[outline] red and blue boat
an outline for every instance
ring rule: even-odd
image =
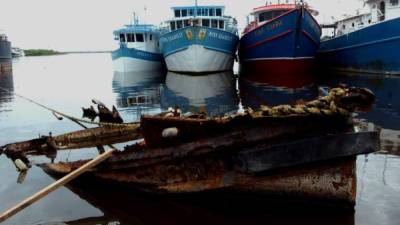
[[[249,80],[277,86],[294,87],[301,87],[313,83],[314,58],[320,44],[321,29],[318,23],[313,16],[318,15],[317,11],[310,8],[307,4],[294,2],[294,4],[271,4],[256,8],[253,11],[250,15],[252,19],[248,24],[243,33],[240,42],[239,52],[240,62],[240,76]]]

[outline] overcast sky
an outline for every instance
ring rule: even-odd
[[[0,0],[0,29],[6,32],[12,42],[13,46],[24,48],[46,48],[64,51],[83,50],[111,50],[117,46],[113,38],[112,31],[131,21],[133,12],[139,14],[141,21],[157,24],[171,16],[170,6],[194,5],[194,0],[75,0]],[[330,22],[332,16],[339,19],[344,14],[354,14],[356,9],[362,7],[362,0],[307,0],[308,3],[320,12],[317,19],[321,22]],[[228,14],[236,17],[242,30],[248,13],[254,8],[265,4],[265,0],[198,0],[199,5],[209,4],[226,6]]]

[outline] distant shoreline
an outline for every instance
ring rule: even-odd
[[[95,53],[110,53],[113,51],[71,51],[61,52],[50,49],[26,49],[25,51],[24,49],[25,56],[50,56],[54,55],[73,54],[78,54]]]

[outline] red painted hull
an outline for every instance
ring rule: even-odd
[[[293,88],[297,88],[311,85],[315,82],[314,75],[314,58],[302,58],[298,59],[294,58],[295,59],[275,59],[255,60],[242,62],[240,66],[240,76],[250,81],[268,84],[273,86]]]

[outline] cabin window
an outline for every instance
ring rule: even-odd
[[[181,11],[179,10],[175,10],[175,17],[181,17]]]
[[[390,0],[390,4],[393,6],[395,6],[399,4],[399,0]]]
[[[194,10],[193,9],[189,9],[189,16],[193,16],[194,14]]]
[[[186,17],[187,15],[187,10],[185,9],[186,10],[182,10],[182,17]]]
[[[183,27],[182,24],[183,26],[182,22],[183,21],[176,21],[177,25],[177,29],[181,29]]]
[[[151,33],[149,37],[150,41],[152,40],[152,35]]]
[[[215,16],[214,11],[214,9],[209,9],[209,16]]]
[[[203,19],[202,22],[202,26],[209,27],[210,27],[210,20],[206,19]]]
[[[120,36],[120,42],[125,42],[125,34],[122,33],[118,36]]]
[[[216,16],[222,16],[222,9],[218,8],[216,10]]]
[[[211,20],[211,27],[214,28],[218,28],[218,20],[213,20],[215,19]]]
[[[189,20],[184,20],[184,27],[187,27],[191,25]]]
[[[352,23],[352,27],[354,27],[354,23]]]
[[[136,41],[139,42],[144,42],[144,38],[143,34],[138,34],[140,33],[136,34]]]
[[[203,15],[200,13],[203,11],[201,9],[197,9],[197,15],[199,16]]]
[[[133,34],[129,33],[127,35],[127,42],[134,42],[134,39]]]
[[[277,17],[287,12],[289,10],[276,10],[274,11],[270,11],[264,12],[260,14],[259,15],[259,22],[261,22],[268,21]]]
[[[224,29],[224,21],[223,20],[219,20],[219,27],[220,29]]]
[[[346,27],[346,25],[342,25],[342,28],[345,29]]]
[[[368,21],[369,25],[371,23],[371,19],[369,19]]]
[[[176,26],[174,21],[172,21],[171,23],[170,21],[170,25],[171,31],[172,31],[176,30]]]

